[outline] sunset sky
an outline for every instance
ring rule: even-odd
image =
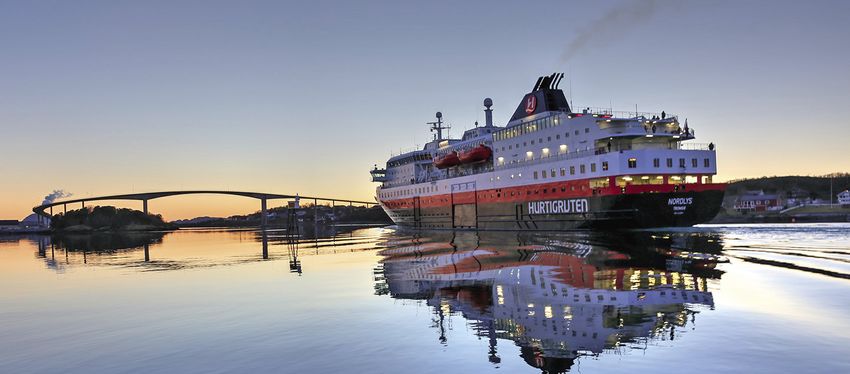
[[[550,1],[546,2],[448,1],[295,1],[3,1],[0,10],[0,219],[21,219],[53,189],[65,189],[76,197],[175,189],[229,189],[372,200],[374,186],[367,171],[375,164],[383,164],[392,152],[423,145],[430,137],[426,124],[439,109],[457,134],[483,120],[482,99],[492,97],[496,125],[502,125],[539,75],[566,72],[562,85],[577,107],[612,107],[616,110],[665,111],[687,118],[700,143],[717,143],[719,180],[770,175],[813,175],[850,171],[850,103],[850,1]],[[170,219],[245,213],[259,209],[256,200],[233,197],[193,196],[151,201],[151,210]]]

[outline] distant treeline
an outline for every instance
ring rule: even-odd
[[[788,198],[791,193],[800,198],[805,198],[829,200],[830,198],[834,199],[836,194],[846,189],[850,189],[850,173],[837,173],[821,176],[778,176],[736,180],[729,182],[727,189],[727,195],[741,195],[749,191],[763,191],[770,194],[778,194]],[[832,192],[833,196],[830,196],[830,184],[832,184]]]
[[[94,230],[121,230],[131,226],[150,228],[168,228],[171,226],[164,221],[160,215],[145,214],[144,212],[136,210],[123,208],[119,209],[111,206],[97,206],[93,208],[84,208],[54,215],[51,220],[51,228],[55,230],[62,230],[74,227],[87,228]]]
[[[339,206],[333,207],[326,205],[315,206],[303,206],[299,209],[291,211],[301,220],[305,222],[312,222],[317,218],[321,222],[326,223],[330,221],[337,223],[384,223],[389,224],[393,223],[380,206],[365,207],[359,206]],[[175,221],[174,223],[182,227],[206,227],[229,226],[236,227],[257,225],[261,220],[260,211],[245,215],[236,215],[225,218],[211,218],[199,220],[187,220]],[[276,207],[268,209],[269,218],[268,223],[274,225],[286,225],[291,208],[285,207]],[[314,217],[317,212],[318,217]]]

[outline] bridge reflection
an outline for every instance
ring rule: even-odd
[[[498,340],[508,340],[519,346],[522,358],[530,365],[548,372],[566,372],[579,357],[629,349],[644,349],[648,340],[674,340],[699,311],[713,308],[713,300],[707,280],[719,278],[723,273],[715,268],[722,245],[718,237],[710,234],[597,233],[579,232],[572,234],[483,234],[470,233],[418,236],[403,240],[389,240],[381,253],[384,257],[376,271],[376,293],[399,299],[424,300],[431,308],[438,341],[446,345],[446,319],[458,315],[464,318],[475,334],[489,341],[488,361],[499,364]]]

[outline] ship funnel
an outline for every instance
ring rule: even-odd
[[[491,98],[485,98],[483,104],[486,108],[484,111],[485,111],[485,127],[491,127],[493,126],[492,117],[492,111],[491,107],[493,103]]]
[[[540,89],[551,89],[552,76],[544,76],[543,78],[542,76],[542,81],[540,87]]]
[[[562,73],[557,73],[556,77],[555,82],[553,85],[553,89],[558,89],[560,83],[564,76],[564,74]]]
[[[537,114],[550,111],[571,112],[570,106],[562,90],[558,88],[561,81],[564,77],[564,73],[554,73],[550,75],[538,77],[533,90],[525,95],[512,116],[508,122],[509,124],[516,120]]]
[[[541,77],[539,77],[534,86],[531,92],[537,91],[540,87],[541,89],[541,84],[544,78],[542,75]]]

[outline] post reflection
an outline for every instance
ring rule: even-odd
[[[475,334],[490,341],[488,361],[499,364],[498,340],[509,340],[520,347],[522,359],[532,366],[548,372],[568,371],[579,357],[630,348],[652,339],[674,340],[678,331],[691,321],[698,311],[713,308],[713,299],[706,280],[720,277],[721,272],[715,269],[721,247],[719,238],[709,234],[662,234],[645,232],[608,234],[584,233],[570,234],[478,234],[469,232],[444,236],[438,234],[404,240],[390,240],[381,252],[384,257],[377,269],[376,293],[399,299],[425,300],[432,309],[440,343],[446,344],[445,321],[448,315],[459,315],[467,320]]]

